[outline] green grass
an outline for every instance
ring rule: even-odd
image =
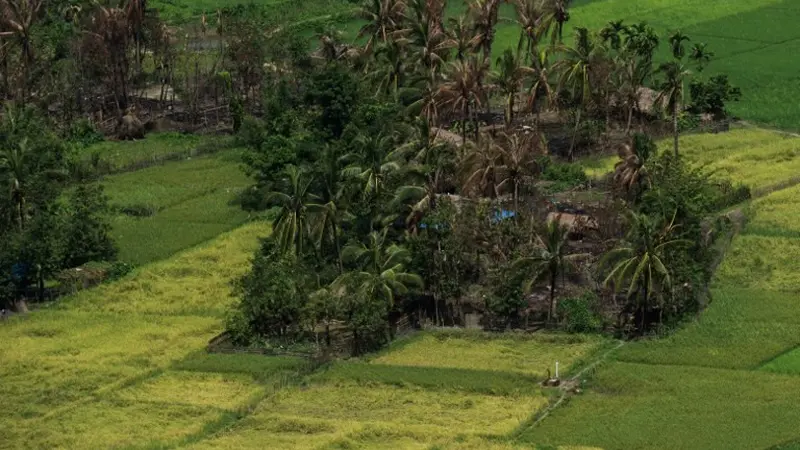
[[[511,336],[507,335],[495,336],[485,333],[463,332],[426,334],[419,336],[395,350],[379,356],[370,362],[377,364],[416,367],[431,367],[502,372],[510,374],[519,374],[543,380],[548,370],[554,372],[555,361],[559,361],[562,372],[568,371],[573,362],[595,351],[604,341],[596,337],[573,335],[549,335],[543,334]]]
[[[179,251],[194,246],[242,224],[250,218],[250,214],[242,210],[235,201],[239,193],[252,183],[242,170],[239,151],[226,151],[215,155],[172,162],[142,170],[105,177],[104,185],[112,207],[117,213],[112,220],[112,235],[120,250],[119,259],[137,265],[166,258]],[[126,214],[127,209],[146,209],[152,212],[151,216],[139,217]]]
[[[762,372],[626,363],[609,363],[597,374],[586,393],[571,400],[567,406],[557,410],[537,427],[528,429],[519,440],[524,443],[559,445],[588,445],[609,449],[742,449],[765,448],[796,438],[799,433],[796,424],[800,422],[800,377],[775,375]]]
[[[232,143],[230,138],[206,137],[191,134],[171,133],[148,134],[145,139],[130,141],[103,141],[78,150],[78,156],[84,160],[90,160],[95,156],[108,166],[109,171],[119,171],[142,164],[157,163],[169,157],[176,158],[180,155],[184,158],[194,156],[198,150],[220,148],[228,148]]]

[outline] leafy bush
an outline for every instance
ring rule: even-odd
[[[247,345],[259,340],[274,338],[285,340],[293,340],[301,331],[307,300],[302,281],[297,274],[305,273],[298,269],[298,264],[294,258],[275,251],[271,240],[266,240],[261,250],[256,253],[251,271],[240,280],[238,287],[241,294],[241,300],[228,320],[228,330],[231,334],[235,343],[239,345]]]
[[[103,141],[104,137],[94,126],[88,119],[79,119],[71,124],[67,134],[67,140],[74,143],[84,146],[88,146]]]
[[[120,212],[126,215],[134,217],[150,217],[154,215],[158,211],[154,206],[145,204],[133,204],[131,205],[127,205],[120,208]]]
[[[689,111],[695,114],[711,114],[715,120],[724,119],[727,115],[725,104],[731,101],[738,101],[741,97],[741,90],[737,87],[732,86],[728,80],[728,76],[723,74],[715,76],[706,81],[699,80],[691,82],[689,88],[691,96],[691,103],[689,107]]]
[[[551,181],[555,183],[550,188],[551,191],[556,192],[570,189],[588,182],[588,178],[582,167],[578,164],[554,163],[548,158],[543,159],[542,179],[546,181]]]
[[[120,261],[115,261],[110,265],[106,271],[106,281],[112,281],[117,280],[123,277],[133,271],[134,267],[132,264],[126,262]]]
[[[603,325],[601,316],[596,311],[598,300],[595,294],[587,291],[582,296],[567,298],[559,301],[557,309],[557,314],[565,330],[572,333],[586,333],[599,331]]]

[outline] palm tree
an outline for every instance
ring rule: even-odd
[[[492,46],[495,36],[495,29],[498,19],[500,0],[472,0],[467,3],[468,10],[473,22],[475,33],[478,37],[479,45],[483,53],[483,58],[484,62],[491,63],[491,58]]]
[[[366,294],[372,298],[380,298],[390,307],[394,305],[396,295],[402,295],[407,293],[413,288],[422,288],[425,284],[419,275],[407,271],[406,266],[411,260],[411,254],[407,249],[393,244],[387,246],[387,229],[381,232],[373,231],[369,236],[369,240],[367,245],[361,243],[348,245],[343,251],[345,261],[358,267],[355,271],[347,272],[340,276],[334,281],[333,286],[338,287],[346,286]]]
[[[540,136],[500,133],[499,138],[500,144],[497,148],[498,152],[498,162],[494,170],[494,177],[497,184],[496,188],[498,192],[510,190],[512,195],[514,210],[519,218],[520,213],[519,206],[520,188],[534,177],[541,170],[537,158],[543,154]]]
[[[307,176],[303,170],[293,165],[288,165],[285,170],[286,192],[274,191],[267,194],[267,201],[280,207],[280,212],[273,222],[273,232],[276,237],[278,245],[283,251],[292,252],[296,255],[302,255],[305,245],[311,235],[310,215],[309,206],[319,199],[309,191],[313,180]]]
[[[654,29],[645,23],[638,23],[626,27],[623,31],[625,35],[624,44],[626,50],[644,59],[648,66],[652,63],[653,55],[660,42],[658,35]]]
[[[542,25],[545,16],[545,12],[541,0],[515,0],[514,5],[516,12],[516,20],[521,30],[517,50],[522,52],[524,44],[524,54],[526,59],[537,53],[537,48],[544,32]]]
[[[536,73],[534,70],[523,65],[518,51],[516,54],[510,49],[506,49],[502,56],[498,58],[496,63],[498,70],[492,73],[492,77],[495,87],[506,97],[505,126],[509,128],[513,120],[515,101],[517,95],[529,77]]]
[[[366,46],[366,50],[370,50],[375,46],[376,42],[386,43],[390,38],[391,34],[398,29],[403,16],[404,4],[401,0],[368,0],[362,7],[358,14],[358,17],[368,22],[359,29],[358,38],[369,36]]]
[[[443,105],[450,106],[452,110],[461,112],[462,124],[462,144],[466,144],[467,121],[472,119],[473,105],[477,108],[482,105],[484,93],[481,81],[481,75],[484,65],[481,65],[473,58],[466,62],[455,61],[451,64],[448,76],[440,88],[439,94]]]
[[[411,202],[410,213],[407,217],[407,223],[417,219],[424,213],[435,209],[438,194],[442,191],[447,172],[452,165],[453,157],[452,147],[436,140],[426,120],[419,120],[417,129],[416,138],[393,152],[392,157],[408,161],[405,165],[407,174],[412,182],[397,189],[393,205],[398,206]]]
[[[537,126],[539,121],[540,108],[536,105],[541,95],[544,95],[547,101],[547,106],[552,106],[554,102],[554,93],[550,81],[550,64],[548,60],[549,54],[547,50],[543,50],[534,56],[531,67],[531,75],[532,83],[529,90],[528,106],[531,111],[535,111]]]
[[[475,51],[479,44],[481,36],[474,33],[474,26],[469,20],[467,16],[460,15],[458,18],[450,18],[448,21],[450,25],[446,33],[448,38],[446,45],[450,48],[456,49],[456,59],[463,63],[469,54]]]
[[[549,30],[551,37],[551,41],[553,46],[563,41],[563,31],[564,25],[570,18],[569,9],[570,0],[544,0],[546,11],[546,15],[543,21],[542,26],[546,35]]]
[[[630,195],[635,193],[638,188],[645,182],[649,187],[651,182],[648,167],[648,163],[651,157],[654,156],[655,150],[651,140],[644,135],[637,134],[633,140],[632,145],[624,145],[620,161],[616,163],[613,178],[615,184],[623,191]]]
[[[399,41],[412,49],[411,54],[416,57],[419,68],[433,83],[437,82],[442,67],[450,51],[450,45],[447,36],[430,14],[426,2],[422,0],[411,0],[406,11],[406,27],[398,33],[403,36]]]
[[[553,66],[561,70],[561,75],[559,81],[559,86],[571,92],[573,99],[576,103],[576,121],[569,153],[569,160],[572,161],[576,137],[580,124],[581,114],[592,99],[593,71],[602,56],[602,48],[593,42],[586,28],[578,27],[576,31],[576,43],[573,47],[565,46],[560,47],[564,57]]]
[[[503,150],[491,135],[486,134],[477,144],[472,144],[460,162],[460,169],[464,181],[462,183],[462,192],[468,195],[474,194],[483,195],[498,196],[497,185],[497,168],[500,163],[499,159]]]
[[[361,190],[365,196],[379,197],[382,193],[387,180],[391,173],[400,169],[398,162],[386,158],[395,147],[395,138],[392,133],[384,131],[373,135],[361,134],[356,139],[357,150],[342,157],[342,161],[348,165],[342,171],[342,175],[346,178],[352,178],[360,180],[364,183]]]
[[[402,45],[396,40],[391,40],[378,44],[375,48],[374,54],[375,58],[375,64],[371,71],[372,77],[376,80],[379,89],[378,93],[391,93],[397,99],[400,88],[404,82],[404,76],[406,72],[406,54]]]
[[[697,64],[697,68],[699,72],[702,72],[705,67],[711,60],[714,56],[714,52],[708,51],[706,43],[695,43],[692,48],[689,57],[689,59]]]
[[[678,60],[660,64],[658,71],[665,77],[658,85],[659,94],[656,99],[656,105],[662,105],[665,103],[672,116],[673,126],[674,148],[674,152],[676,159],[679,155],[679,132],[678,119],[684,92],[684,80],[691,74]]]
[[[417,115],[423,117],[427,122],[429,127],[433,126],[439,115],[439,107],[443,104],[442,93],[438,84],[433,82],[425,76],[419,74],[410,80],[408,85],[404,90],[408,96],[412,101],[406,109],[410,116]]]
[[[326,144],[319,160],[319,169],[321,185],[321,193],[317,203],[308,205],[308,211],[316,216],[312,232],[318,249],[323,253],[323,245],[326,241],[333,246],[335,251],[340,273],[344,270],[341,254],[340,233],[341,223],[347,219],[349,215],[345,207],[343,183],[344,184],[340,168],[340,159],[333,146]]]
[[[675,60],[681,60],[685,55],[685,51],[684,42],[688,42],[692,40],[680,31],[676,31],[669,36],[670,49]]]
[[[561,225],[560,221],[556,219],[548,222],[543,235],[536,235],[536,249],[533,256],[525,257],[516,260],[513,267],[518,271],[524,271],[530,274],[523,285],[524,292],[529,293],[534,285],[546,277],[550,288],[550,298],[548,311],[547,322],[551,323],[554,315],[556,291],[558,277],[564,273],[568,268],[572,266],[575,260],[586,255],[578,254],[569,254],[568,241],[569,228]]]
[[[26,181],[27,159],[30,153],[27,143],[27,139],[23,139],[18,146],[5,149],[0,153],[0,176],[6,179],[9,185],[9,193],[15,208],[15,217],[19,231],[23,231],[25,223],[26,213]]]
[[[21,99],[23,103],[27,96],[27,87],[30,80],[30,68],[34,61],[32,41],[32,28],[39,15],[40,10],[43,4],[43,0],[0,0],[0,38],[11,37],[15,38],[20,48],[22,59],[23,75],[21,79],[22,92]]]
[[[625,241],[605,256],[601,262],[601,267],[613,263],[613,267],[603,282],[605,286],[611,285],[615,291],[626,289],[629,300],[635,298],[640,315],[640,330],[644,330],[646,312],[649,308],[651,298],[662,290],[671,288],[672,280],[669,268],[665,265],[664,260],[667,249],[688,241],[672,238],[676,231],[675,217],[660,229],[653,219],[643,214],[632,213],[630,231]]]
[[[622,38],[627,29],[622,20],[610,21],[600,32],[600,36],[606,44],[608,44],[610,48],[616,51],[620,50],[622,46]]]

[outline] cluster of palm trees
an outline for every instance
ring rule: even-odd
[[[410,108],[427,119],[431,126],[441,123],[441,112],[460,119],[462,140],[466,142],[471,121],[475,141],[481,137],[478,131],[478,112],[490,110],[490,99],[502,97],[506,125],[511,125],[518,110],[537,114],[544,109],[570,111],[574,126],[570,157],[574,150],[576,136],[586,118],[592,116],[605,119],[607,127],[613,118],[619,117],[626,133],[630,133],[635,112],[641,112],[643,87],[654,84],[658,89],[655,105],[664,108],[672,117],[677,137],[677,123],[684,101],[684,84],[690,73],[684,62],[687,58],[701,71],[714,56],[704,43],[696,43],[688,52],[685,45],[690,39],[678,31],[668,37],[673,60],[656,66],[653,58],[661,40],[653,28],[644,23],[627,25],[621,21],[612,21],[596,33],[581,27],[574,28],[574,44],[563,43],[565,23],[569,20],[569,0],[511,0],[516,12],[515,21],[521,33],[516,48],[506,48],[495,62],[492,55],[499,18],[500,0],[473,0],[468,2],[465,14],[445,19],[443,0],[370,0],[363,7],[359,17],[367,21],[358,34],[366,42],[359,51],[337,53],[339,58],[350,58],[358,68],[374,77],[379,91],[392,94],[396,99],[410,99]]]

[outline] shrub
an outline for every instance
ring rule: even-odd
[[[132,217],[150,217],[156,214],[157,210],[155,206],[144,204],[134,204],[130,205],[126,205],[119,209],[121,213]]]
[[[74,143],[84,146],[88,146],[103,141],[104,137],[94,126],[88,119],[80,119],[72,123],[67,133],[67,140]]]
[[[126,262],[120,261],[116,261],[110,265],[106,271],[106,281],[112,281],[117,280],[123,277],[133,271],[134,267],[132,264]]]
[[[241,300],[228,320],[228,330],[237,345],[246,345],[258,340],[273,338],[284,340],[292,340],[300,334],[304,319],[307,296],[303,288],[302,280],[298,275],[306,272],[299,270],[297,261],[290,255],[284,255],[274,250],[272,241],[266,240],[262,249],[257,252],[251,271],[238,282],[238,290],[241,295]]]
[[[584,170],[580,165],[576,164],[552,163],[549,159],[544,159],[542,171],[542,180],[555,182],[549,189],[555,192],[570,189],[588,182],[588,178]]]
[[[587,291],[582,296],[567,298],[559,301],[557,309],[557,314],[561,321],[563,328],[567,331],[573,333],[583,333],[599,331],[602,327],[602,320],[600,316],[596,311],[598,302],[596,295],[592,292]]]

